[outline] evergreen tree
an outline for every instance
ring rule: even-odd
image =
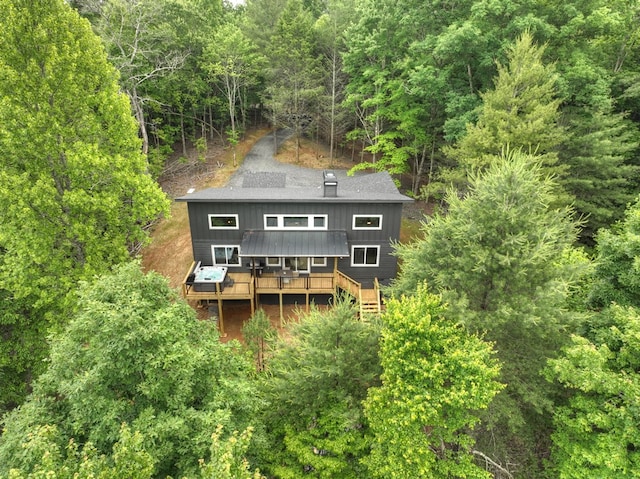
[[[548,412],[555,393],[540,375],[547,358],[554,357],[567,339],[566,331],[574,327],[574,316],[566,311],[565,302],[570,288],[586,259],[572,247],[578,231],[570,210],[549,207],[556,201],[551,180],[541,178],[539,167],[530,156],[513,152],[509,156],[499,159],[483,174],[471,177],[469,195],[462,199],[452,192],[447,198],[449,208],[447,216],[437,216],[424,225],[424,238],[411,244],[398,246],[397,252],[403,269],[391,289],[397,294],[412,294],[423,280],[433,291],[441,293],[448,306],[447,316],[465,325],[471,332],[483,332],[487,340],[494,342],[502,366],[501,379],[507,386],[491,405],[477,434],[482,449],[503,464],[514,462],[535,471],[535,459],[527,456],[548,437]]]
[[[264,421],[270,444],[265,452],[265,466],[260,468],[269,471],[277,477],[294,479],[304,476],[322,478],[352,478],[363,477],[363,467],[358,460],[368,452],[369,443],[368,426],[362,411],[362,403],[369,387],[378,384],[380,371],[378,352],[379,329],[375,323],[365,323],[357,320],[355,308],[347,301],[341,301],[326,312],[315,310],[291,326],[290,335],[281,339],[267,365],[262,387],[265,401]]]
[[[494,88],[481,94],[482,102],[477,123],[467,127],[467,133],[454,147],[446,151],[467,171],[483,170],[497,158],[505,148],[516,150],[521,149],[526,153],[537,155],[546,168],[553,166],[557,163],[557,147],[564,137],[559,123],[559,100],[556,95],[556,86],[557,76],[553,65],[545,65],[543,61],[544,47],[535,46],[531,33],[524,32],[507,52],[508,65],[497,64],[497,75]]]

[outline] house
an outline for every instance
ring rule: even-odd
[[[263,294],[279,295],[282,312],[283,295],[304,295],[307,308],[312,295],[334,294],[340,289],[352,294],[360,303],[362,310],[367,307],[380,310],[379,283],[389,282],[397,273],[397,259],[392,254],[392,243],[399,238],[403,203],[413,201],[400,193],[389,174],[384,172],[347,177],[343,172],[310,170],[311,174],[291,176],[281,172],[247,172],[234,184],[221,188],[211,188],[191,193],[176,199],[187,203],[191,232],[194,261],[184,280],[183,294],[188,299],[217,303],[221,315],[223,300],[243,299],[251,301],[252,312]]]

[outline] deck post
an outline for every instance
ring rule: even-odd
[[[218,308],[218,324],[221,337],[226,337],[226,334],[224,330],[223,306],[223,301],[221,297],[221,290],[220,283],[216,283],[216,292]]]
[[[280,316],[280,323],[281,327],[284,327],[284,322],[283,303],[283,294],[281,291],[279,294],[279,298]]]

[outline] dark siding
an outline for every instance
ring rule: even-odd
[[[328,229],[347,231],[348,245],[381,245],[379,267],[351,267],[349,258],[339,260],[338,266],[340,270],[354,279],[363,283],[366,287],[370,287],[374,277],[384,281],[394,278],[397,272],[397,260],[392,254],[390,240],[397,240],[400,228],[402,204],[382,204],[360,203],[349,204],[311,203],[270,203],[267,199],[266,203],[192,203],[188,205],[194,257],[195,261],[200,261],[204,264],[212,264],[211,245],[240,245],[244,229],[264,229],[263,215],[268,214],[328,214]],[[208,224],[208,214],[238,214],[238,230],[210,230]],[[383,228],[379,230],[352,230],[352,219],[354,214],[363,215],[383,215]],[[313,271],[332,271],[334,262],[332,258],[328,258],[326,268],[313,267]]]

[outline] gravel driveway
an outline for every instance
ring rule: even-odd
[[[246,155],[242,163],[229,180],[227,186],[233,186],[238,187],[242,186],[243,180],[243,176],[248,173],[268,172],[273,173],[282,173],[286,174],[287,187],[304,187],[317,185],[321,174],[317,169],[303,167],[279,162],[274,156],[274,133],[269,133],[258,140]],[[281,144],[293,134],[291,130],[282,129],[276,132],[278,145],[283,145]],[[332,169],[339,178],[346,178],[346,170],[340,170]]]

